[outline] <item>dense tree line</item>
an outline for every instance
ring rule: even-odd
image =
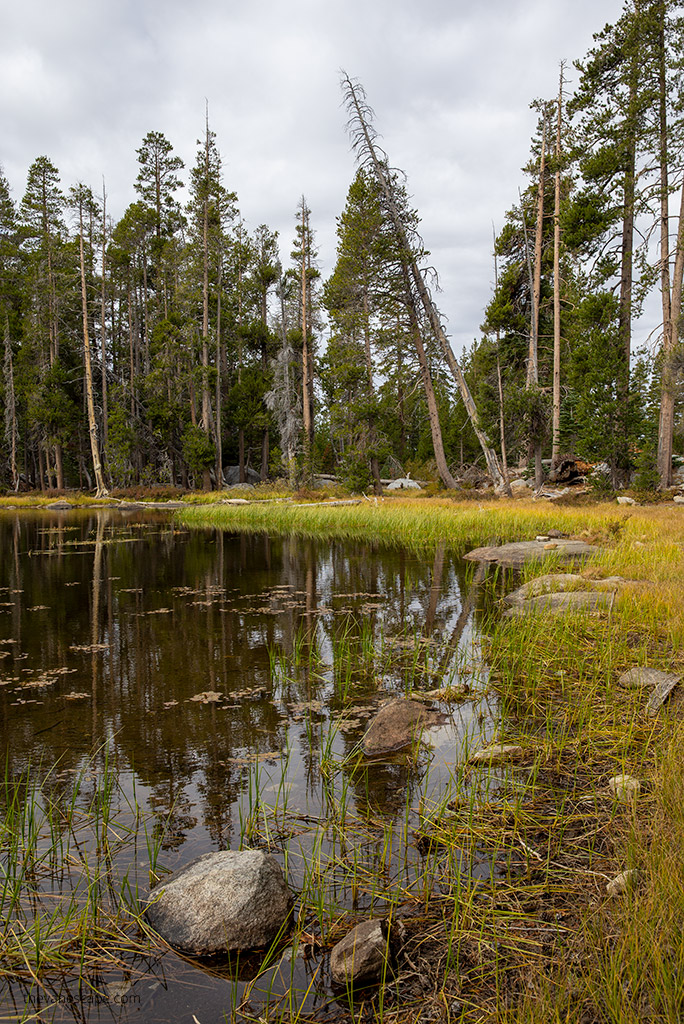
[[[223,485],[225,466],[237,466],[238,480],[284,476],[293,484],[307,481],[315,471],[336,472],[353,487],[380,487],[381,476],[431,463],[446,486],[453,486],[457,467],[478,461],[501,483],[511,462],[532,461],[540,483],[546,458],[556,465],[567,452],[608,464],[613,485],[626,481],[636,466],[643,480],[670,484],[673,452],[681,451],[681,298],[684,264],[682,137],[680,3],[670,0],[627,0],[620,20],[596,35],[594,48],[577,64],[573,94],[563,65],[555,97],[534,103],[539,119],[527,172],[529,180],[495,240],[495,291],[484,315],[481,335],[459,365],[444,332],[426,268],[428,259],[403,179],[379,147],[362,88],[344,76],[343,85],[359,167],[338,222],[337,260],[327,281],[320,281],[312,214],[303,196],[295,212],[290,258],[282,259],[277,235],[264,224],[249,232],[240,215],[237,197],[224,183],[217,140],[206,119],[182,205],[184,166],[163,133],[149,132],[138,150],[137,198],[115,223],[108,214],[104,181],[99,194],[80,182],[65,192],[56,167],[43,155],[29,167],[24,195],[17,204],[0,174],[0,321],[2,328],[0,487],[106,487],[163,483],[209,488]],[[662,331],[656,351],[635,351],[633,324],[647,295],[657,287],[661,295]]]

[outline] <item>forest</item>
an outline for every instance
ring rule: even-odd
[[[603,487],[667,488],[684,446],[681,414],[684,221],[681,3],[671,0],[627,0],[620,18],[595,35],[593,48],[570,69],[562,62],[548,99],[533,100],[537,123],[523,182],[493,243],[494,293],[473,333],[473,346],[456,360],[435,300],[438,286],[411,202],[409,181],[381,148],[362,85],[343,74],[342,86],[358,168],[338,219],[336,263],[325,281],[318,267],[314,212],[299,198],[289,245],[264,223],[250,231],[241,217],[238,197],[224,179],[219,144],[207,114],[193,167],[185,168],[165,134],[151,130],[140,143],[134,202],[113,221],[105,183],[64,185],[49,156],[38,156],[28,169],[24,194],[17,200],[0,173],[0,408],[0,491],[77,488],[95,490],[166,484],[207,490],[231,484],[283,478],[294,487],[320,473],[334,474],[351,490],[380,489],[382,478],[410,473],[454,487],[471,466],[504,487],[509,467],[528,465],[538,485],[567,455],[604,466]],[[638,346],[638,317],[658,297],[661,327]]]

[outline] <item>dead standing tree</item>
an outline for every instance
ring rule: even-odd
[[[377,135],[373,123],[373,112],[368,103],[362,86],[342,71],[341,84],[345,103],[349,114],[348,131],[354,151],[360,163],[372,170],[379,186],[390,222],[393,228],[401,257],[407,305],[410,311],[414,337],[425,383],[430,379],[426,358],[424,367],[424,346],[418,328],[420,320],[417,308],[422,307],[429,326],[440,347],[458,387],[472,426],[482,449],[488,470],[497,491],[511,491],[502,473],[498,458],[486,435],[480,426],[476,407],[466,381],[443,329],[441,316],[433,300],[415,256],[415,231],[409,229],[402,217],[386,155],[377,144]],[[456,485],[444,462],[445,475],[439,471],[446,486]]]

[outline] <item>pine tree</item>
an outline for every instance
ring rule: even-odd
[[[216,144],[215,132],[210,131],[207,112],[204,139],[198,142],[199,148],[195,165],[190,174],[190,202],[188,206],[191,263],[194,268],[194,280],[190,287],[191,294],[201,293],[201,413],[200,426],[210,444],[205,445],[207,463],[202,467],[203,487],[206,491],[211,488],[210,467],[216,460],[220,429],[218,424],[220,391],[215,391],[217,398],[216,419],[212,410],[210,365],[210,308],[214,325],[216,364],[218,369],[219,342],[218,335],[218,316],[224,251],[226,246],[225,233],[235,214],[235,195],[227,191],[222,183],[221,160]],[[217,462],[217,487],[221,482],[221,472]],[[201,289],[195,288],[201,280]]]

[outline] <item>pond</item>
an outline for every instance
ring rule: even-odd
[[[452,881],[454,872],[485,876],[493,869],[488,857],[440,860],[414,841],[423,819],[453,796],[467,750],[491,738],[497,711],[488,698],[479,627],[494,599],[493,581],[440,545],[428,557],[378,545],[185,529],[166,514],[109,511],[0,513],[0,697],[5,751],[3,870],[8,878],[10,804],[26,830],[26,805],[35,806],[30,908],[2,897],[6,934],[0,997],[3,1019],[145,1021],[253,1019],[284,1009],[333,1018],[345,1000],[330,988],[325,941],[346,913],[352,921],[420,902],[421,894]],[[114,956],[86,957],[78,932],[36,981],[30,968],[38,942],[32,920],[41,919],[51,937],[57,905],[62,924],[95,895],[136,905],[154,883],[202,852],[247,846],[269,849],[284,866],[295,897],[295,915],[311,942],[304,955],[285,942],[271,963],[196,963],[141,936]],[[424,732],[419,749],[370,763],[358,755],[358,743],[378,707],[391,696],[449,688],[460,700],[432,700],[442,723]],[[55,857],[55,835],[64,855]]]

